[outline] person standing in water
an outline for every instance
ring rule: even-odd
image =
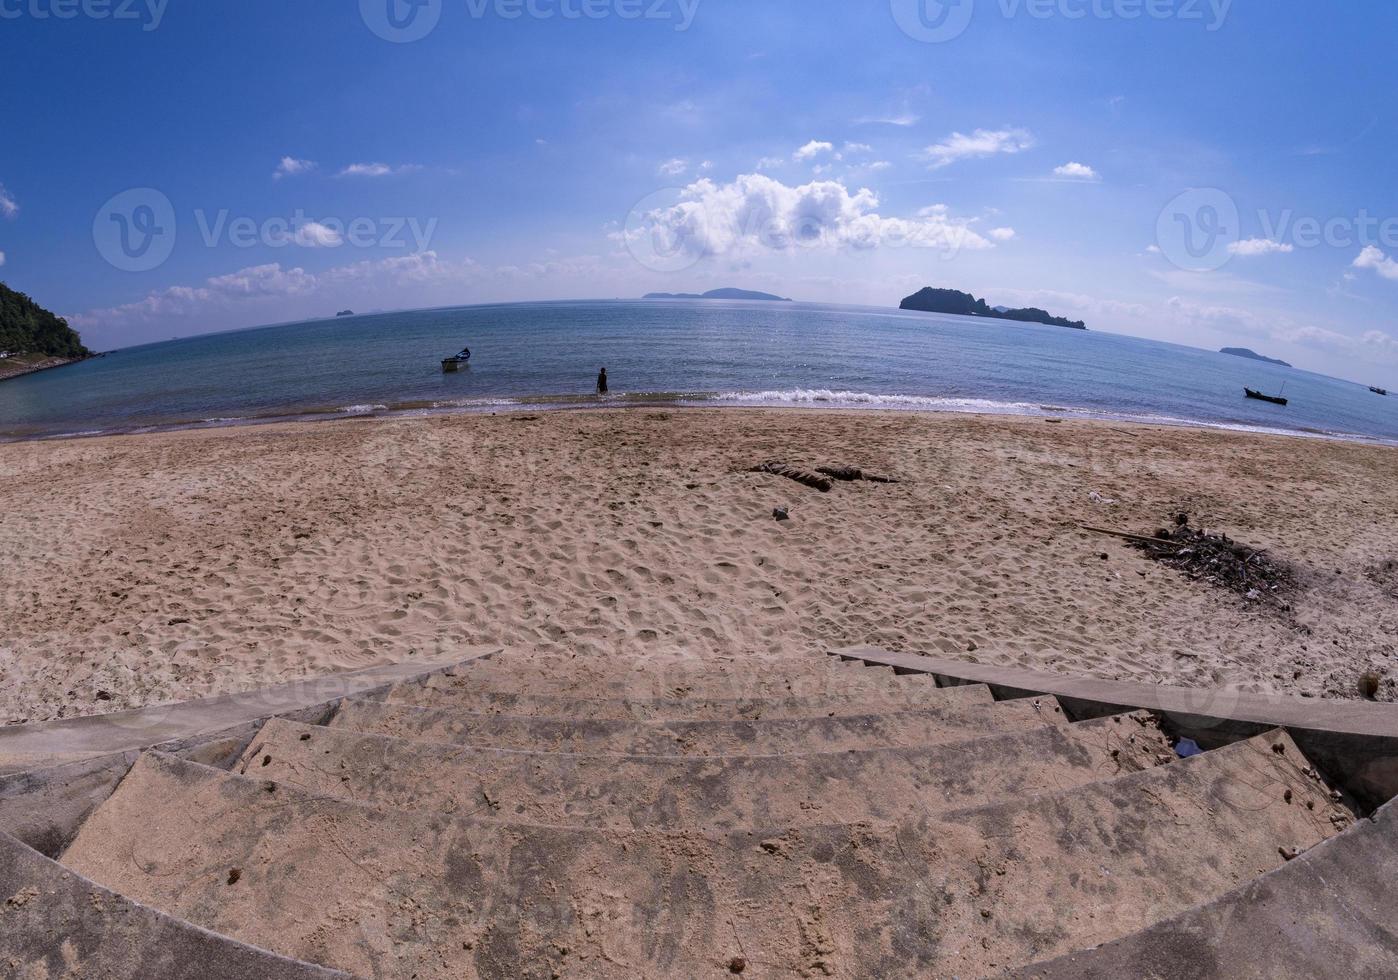
[[[600,372],[597,381],[597,393],[600,395],[606,395],[609,390],[607,372],[604,366]]]

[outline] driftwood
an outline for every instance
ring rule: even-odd
[[[1115,537],[1139,543],[1169,547],[1184,547],[1184,542],[1176,542],[1168,539],[1119,531],[1086,525],[1079,525],[1080,529],[1094,533]]]
[[[830,477],[836,480],[846,482],[864,481],[885,484],[890,484],[899,482],[893,478],[868,473],[856,467],[846,466],[822,466],[817,468],[816,472]]]
[[[828,492],[834,487],[834,482],[830,477],[783,463],[770,461],[752,468],[751,472],[758,472],[781,476],[818,490],[822,492]]]

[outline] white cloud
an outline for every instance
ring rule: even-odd
[[[357,177],[380,177],[400,175],[417,171],[423,168],[418,164],[407,164],[392,166],[379,162],[371,163],[354,163],[346,167],[340,172],[340,176]]]
[[[680,158],[673,158],[666,161],[659,166],[657,170],[657,175],[665,177],[677,177],[683,175],[688,169],[689,165],[687,160]]]
[[[1096,181],[1100,179],[1100,175],[1090,166],[1076,161],[1071,161],[1053,169],[1054,176],[1064,179],[1088,181]]]
[[[1230,255],[1241,257],[1256,257],[1276,253],[1290,253],[1294,251],[1294,246],[1288,243],[1283,243],[1268,239],[1253,238],[1240,240],[1229,244],[1227,249]]]
[[[845,142],[843,149],[844,154],[858,154],[871,153],[875,150],[871,145],[863,143],[851,142]]]
[[[294,237],[296,244],[306,247],[337,247],[343,244],[343,236],[339,231],[321,223],[312,221],[307,222],[296,229]]]
[[[757,171],[780,168],[786,164],[786,160],[778,157],[763,157],[758,162],[756,166]]]
[[[699,166],[699,170],[704,172],[711,171],[715,165],[712,160],[703,160]]]
[[[1353,268],[1372,270],[1384,278],[1392,280],[1398,280],[1398,262],[1388,256],[1376,246],[1371,245],[1364,248],[1360,255],[1353,262]]]
[[[273,174],[273,179],[279,180],[285,177],[301,175],[315,170],[318,165],[314,161],[298,159],[290,156],[284,156],[279,162]]]
[[[993,248],[993,243],[973,230],[969,221],[952,218],[943,204],[924,209],[913,219],[880,216],[878,197],[868,188],[852,192],[837,181],[814,181],[801,186],[789,186],[763,174],[749,174],[723,185],[704,178],[684,189],[677,203],[646,212],[637,224],[612,236],[628,243],[649,241],[667,254],[687,253],[696,257],[751,255],[761,250],[790,251],[800,248],[821,249],[896,247],[924,247],[948,250]]]
[[[6,258],[4,251],[0,251],[0,266],[3,266],[5,264]]]
[[[436,252],[430,251],[359,262],[314,273],[299,267],[285,268],[279,263],[264,264],[209,278],[200,286],[173,286],[151,292],[135,302],[68,316],[75,328],[107,327],[171,318],[195,318],[246,303],[271,304],[271,309],[290,299],[326,295],[327,303],[339,299],[346,288],[357,287],[371,294],[388,287],[414,284],[463,281],[479,275],[481,266],[469,258],[456,263],[442,261]]]
[[[999,154],[1015,154],[1031,148],[1036,144],[1033,135],[1024,129],[987,130],[977,129],[970,135],[954,132],[942,142],[929,146],[923,151],[922,156],[934,169],[940,169],[961,160],[987,157]]]
[[[834,147],[832,143],[823,141],[812,140],[797,150],[794,155],[794,159],[798,161],[809,160],[826,153],[833,153]]]
[[[902,128],[907,128],[915,125],[922,119],[919,115],[909,112],[904,112],[888,116],[870,117],[861,117],[854,120],[855,124],[863,125],[872,124],[890,125]]]
[[[1014,228],[1008,227],[992,228],[988,233],[989,237],[997,241],[1009,241],[1016,237],[1016,232]]]
[[[1149,254],[1161,254],[1161,250],[1157,244],[1151,244],[1146,247],[1145,251]]]
[[[19,207],[13,196],[0,183],[0,215],[11,220],[19,213]]]

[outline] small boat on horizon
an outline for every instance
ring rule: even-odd
[[[1390,393],[1386,389],[1370,385],[1369,390],[1373,393],[1384,396],[1386,396]]]
[[[1245,387],[1246,398],[1259,400],[1283,406],[1289,405],[1289,400],[1284,397],[1267,395],[1259,391]]]

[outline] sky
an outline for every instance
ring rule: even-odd
[[[1390,65],[1398,8],[1377,2],[1322,4],[1300,0],[400,0],[0,0],[0,279],[63,315],[98,349],[335,313],[504,301],[618,297],[739,285],[809,301],[890,306],[925,284],[967,290],[995,305],[1037,305],[1100,329],[1203,347],[1247,346],[1319,372],[1398,387],[1398,133]]]

